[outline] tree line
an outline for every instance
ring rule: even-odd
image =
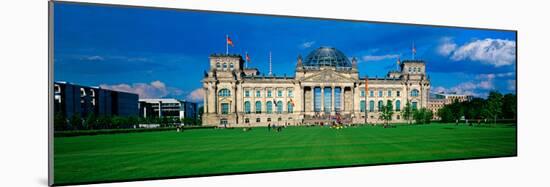
[[[433,113],[432,111],[425,108],[417,109],[412,107],[409,101],[405,105],[405,106],[401,112],[402,117],[406,120],[408,124],[412,124],[413,119],[415,123],[420,124],[428,124],[430,123],[432,118],[433,118]],[[381,108],[381,114],[380,118],[385,121],[384,122],[384,126],[387,126],[392,119],[395,112],[393,108],[392,102],[388,102],[386,105],[382,105]]]
[[[491,121],[495,123],[498,121],[515,121],[517,118],[517,95],[509,93],[504,95],[496,91],[491,91],[486,99],[480,98],[475,98],[469,101],[459,102],[456,100],[451,104],[445,106],[438,110],[437,114],[441,119],[442,122],[454,122],[458,120],[482,120],[485,122]]]
[[[162,127],[169,127],[178,125],[182,124],[196,126],[202,125],[200,119],[186,118],[181,119],[178,117],[169,117],[165,116],[161,117],[150,117],[146,118],[134,116],[97,116],[92,113],[88,114],[86,117],[82,118],[80,114],[76,113],[69,117],[67,117],[61,113],[57,112],[54,116],[54,131],[73,130],[82,130],[105,129],[112,129],[135,128],[140,124],[158,124]]]

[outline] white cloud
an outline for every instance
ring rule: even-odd
[[[481,74],[477,76],[476,77],[476,78],[481,79],[485,78],[486,79],[501,78],[505,77],[509,77],[514,76],[514,72],[508,72],[504,73],[490,74]]]
[[[161,98],[169,96],[177,96],[183,93],[180,89],[168,87],[162,82],[157,80],[150,83],[149,84],[145,83],[135,83],[131,85],[127,84],[123,84],[111,85],[103,84],[99,86],[102,88],[109,89],[119,91],[134,93],[139,95],[139,98]]]
[[[448,37],[444,37],[442,40],[441,44],[438,48],[438,53],[444,56],[448,56],[450,54],[455,50],[457,46],[452,40],[452,38]]]
[[[496,67],[511,65],[516,62],[516,42],[511,40],[495,39],[488,38],[483,40],[476,40],[465,44],[461,46],[458,46],[448,39],[439,46],[439,53],[445,56],[450,55],[450,58],[455,61],[470,60],[492,65]]]
[[[316,42],[314,41],[307,41],[309,42],[305,42],[300,45],[300,47],[305,49],[308,48],[312,47]]]
[[[432,92],[434,93],[438,93],[442,92],[447,93],[455,93],[459,94],[472,95],[478,97],[486,97],[488,93],[484,92],[480,92],[480,91],[485,90],[493,90],[495,89],[494,80],[499,74],[483,74],[476,76],[476,81],[470,81],[461,83],[455,86],[449,88],[441,87],[442,86],[432,88]]]
[[[517,90],[516,89],[516,80],[507,80],[508,86],[508,90],[513,91]]]
[[[204,99],[204,89],[202,88],[197,88],[191,92],[186,96],[186,100],[188,100],[194,102],[202,102]]]
[[[104,57],[96,55],[94,56],[86,56],[82,58],[83,60],[94,61],[103,61],[104,59]]]
[[[388,59],[392,59],[397,58],[400,56],[396,54],[387,54],[385,55],[368,55],[362,56],[361,60],[366,62],[371,61],[378,61]]]

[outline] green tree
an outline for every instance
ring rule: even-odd
[[[102,129],[106,129],[111,128],[111,117],[102,115],[100,116],[99,116],[97,120],[97,124],[98,128]]]
[[[415,110],[413,116],[417,124],[425,124],[430,123],[432,118],[433,118],[433,114],[432,111],[425,108],[422,108],[418,110]]]
[[[464,111],[465,107],[463,106],[461,102],[460,102],[456,99],[455,99],[452,104],[449,105],[449,109],[450,109],[453,115],[454,120],[460,120],[461,117],[464,116]]]
[[[441,119],[441,121],[447,123],[454,122],[455,118],[455,117],[450,108],[451,107],[445,106],[443,106],[443,107],[439,109],[437,113],[438,115]]]
[[[502,117],[506,119],[516,119],[517,117],[517,96],[514,94],[509,93],[509,94],[504,95],[503,99],[502,110]]]
[[[70,124],[73,130],[74,129],[81,129],[82,125],[82,121],[81,117],[79,113],[74,113],[69,120]]]
[[[134,128],[135,125],[136,127],[139,123],[139,118],[135,116],[129,116],[128,118],[127,116],[127,121],[128,125],[127,123],[128,128]]]
[[[495,91],[491,91],[489,94],[487,101],[486,107],[486,111],[487,117],[488,117],[494,120],[494,123],[496,123],[497,118],[499,118],[502,113],[503,97],[500,93]]]
[[[411,120],[413,116],[413,110],[410,104],[410,102],[407,102],[405,105],[404,109],[403,107],[402,115],[405,120],[407,120],[407,123],[410,124],[411,124],[411,123],[410,119]]]
[[[162,116],[161,120],[160,118],[160,123],[162,127],[164,127],[168,125],[169,124],[169,120],[167,116]]]
[[[385,128],[392,119],[393,114],[394,114],[392,102],[387,102],[388,104],[384,106],[384,105],[380,108],[382,108],[381,118],[384,120],[384,126]]]
[[[68,129],[67,128],[67,120],[64,114],[60,112],[56,112],[54,116],[54,131],[59,131]]]
[[[123,128],[127,123],[127,119],[123,117],[119,116],[113,116],[111,119],[111,124],[112,124],[111,128]]]
[[[84,121],[84,128],[87,129],[94,129],[98,127],[96,127],[97,125],[97,118],[94,113],[89,113],[86,117],[86,119]]]
[[[463,105],[465,118],[468,119],[481,119],[485,118],[483,113],[483,109],[485,106],[485,100],[481,98],[475,98],[470,101],[468,101],[461,103]]]

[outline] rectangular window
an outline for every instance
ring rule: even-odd
[[[256,122],[259,122],[257,123],[261,122],[261,119],[260,118],[256,118]]]
[[[246,90],[245,93],[245,97],[250,97],[250,93],[249,90]]]
[[[400,97],[400,91],[396,91],[396,96],[399,97]]]
[[[277,93],[278,98],[279,97],[283,97],[283,91],[282,90],[278,90]]]
[[[393,96],[392,95],[392,91],[390,90],[388,90],[387,95],[389,97]]]
[[[222,103],[221,106],[222,114],[228,114],[229,112],[229,104],[227,103]]]
[[[261,97],[261,92],[262,91],[258,90],[256,92],[256,97]]]
[[[249,123],[249,121],[250,123],[249,118],[245,118],[245,123]]]
[[[365,97],[365,90],[361,90],[360,93],[360,97]]]
[[[293,97],[293,91],[292,90],[288,90],[288,97]]]
[[[324,104],[323,102],[324,108],[324,112],[329,113],[331,112],[332,108],[332,88],[324,88]]]
[[[410,107],[414,110],[418,109],[417,108],[417,102],[412,102],[412,107]]]
[[[374,91],[372,90],[368,91],[370,92],[369,95],[369,97],[374,97]]]
[[[335,112],[340,112],[341,110],[341,92],[342,92],[340,87],[336,87],[335,89],[334,87],[334,106]]]
[[[314,93],[314,111],[316,112],[320,112],[321,110],[321,88],[317,87],[313,89]]]
[[[365,112],[366,110],[366,101],[362,100],[360,103],[360,112]]]
[[[383,92],[384,91],[380,90],[378,92],[378,97],[383,97]]]
[[[272,97],[272,92],[273,91],[269,90],[267,92],[267,97]]]

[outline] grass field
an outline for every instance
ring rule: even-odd
[[[173,131],[135,133],[71,137],[55,137],[54,142],[54,180],[55,184],[85,183],[101,181],[110,181],[165,177],[206,175],[241,172],[246,172],[323,167],[438,160],[506,156],[516,156],[516,128],[512,126],[482,127],[458,126],[447,124],[433,124],[429,125],[399,126],[395,128],[387,128],[368,126],[344,128],[339,130],[320,127],[289,127],[280,132],[268,132],[267,128],[256,128],[244,133],[241,128],[231,129],[198,129],[177,133]]]

